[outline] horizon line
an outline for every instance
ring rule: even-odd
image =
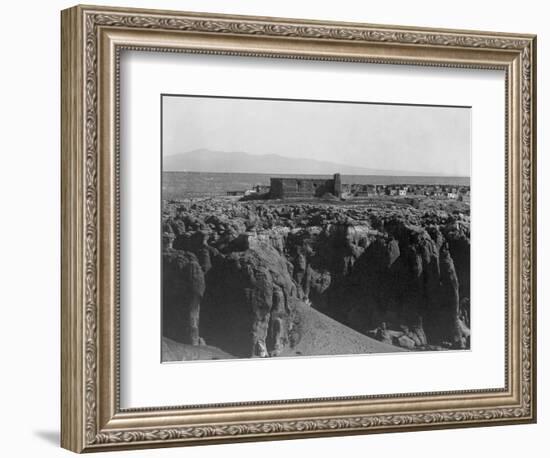
[[[378,174],[344,173],[336,172],[332,173],[281,173],[273,172],[275,173],[261,172],[236,172],[238,171],[228,172],[202,171],[192,170],[162,170],[162,173],[199,173],[222,174],[245,174],[268,175],[290,175],[297,176],[301,175],[322,176],[332,176],[337,173],[338,173],[342,176],[382,176],[425,177],[457,178],[466,178],[470,179],[471,175],[459,175],[439,174],[435,173],[425,174],[414,172],[405,173],[403,172],[395,175],[383,173]],[[390,169],[388,172],[392,172]],[[399,172],[398,170],[393,172]]]
[[[243,150],[235,151],[228,151],[205,148],[198,148],[181,152],[165,155],[161,147],[161,157],[163,163],[165,158],[173,157],[179,155],[184,155],[195,152],[205,151],[214,153],[231,154],[242,154],[255,157],[270,156],[276,156],[284,159],[297,160],[311,160],[316,162],[349,168],[353,168],[379,170],[389,172],[399,173],[408,175],[429,176],[454,177],[470,177],[470,175],[456,175],[445,173],[429,173],[427,175],[420,171],[388,169],[373,167],[369,167],[357,165],[344,164],[337,162],[333,162],[329,160],[325,160],[313,159],[299,156],[295,157],[283,155],[279,153],[251,153]],[[263,172],[205,172],[206,173],[265,173]],[[368,174],[355,173],[346,175],[364,175],[366,176],[378,174]],[[304,173],[307,175],[323,175],[325,174],[308,173]],[[190,172],[192,171],[178,170],[181,172]],[[388,174],[383,175],[390,176]]]

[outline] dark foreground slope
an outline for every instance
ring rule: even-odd
[[[299,324],[299,339],[292,347],[288,346],[278,355],[282,357],[306,355],[310,356],[364,354],[373,353],[391,353],[405,350],[397,346],[391,345],[366,336],[336,321],[305,304],[300,303],[296,305],[296,320]],[[168,338],[164,337],[162,341],[162,349],[163,361],[182,361],[232,359],[236,357],[216,347],[208,345],[200,345],[196,346],[180,343]]]
[[[215,347],[206,345],[192,345],[180,343],[163,336],[161,349],[163,362],[209,360],[234,359],[235,357]]]

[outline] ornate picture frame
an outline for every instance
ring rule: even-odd
[[[62,387],[61,446],[79,452],[260,440],[526,423],[536,422],[536,36],[530,35],[405,27],[86,6],[76,6],[62,12],[62,148],[62,284],[61,325]],[[120,53],[124,50],[222,55],[495,70],[505,71],[505,200],[506,204],[505,237],[505,388],[457,391],[336,397],[195,406],[122,409],[120,404],[119,297],[119,189]]]

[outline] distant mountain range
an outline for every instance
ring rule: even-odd
[[[223,152],[201,149],[163,157],[163,171],[204,172],[249,173],[282,174],[300,174],[329,175],[335,173],[350,175],[362,175],[427,176],[435,175],[420,172],[373,169],[305,158],[291,158],[275,154],[255,155],[243,152]]]

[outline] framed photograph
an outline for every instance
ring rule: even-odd
[[[531,35],[82,6],[62,11],[62,447],[79,452],[534,422],[536,418],[536,191],[536,37]]]

